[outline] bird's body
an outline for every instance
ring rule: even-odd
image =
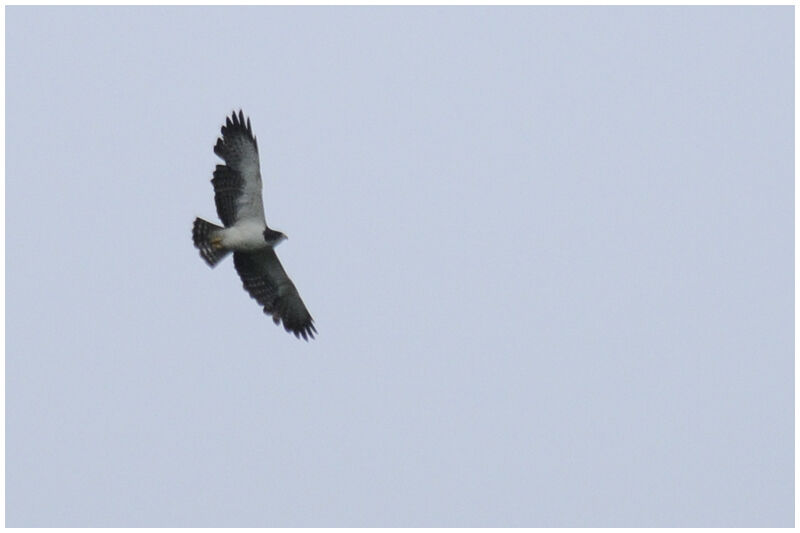
[[[284,234],[268,227],[264,213],[257,141],[253,135],[249,119],[245,121],[242,111],[233,113],[221,130],[222,136],[214,147],[215,153],[225,161],[226,165],[217,165],[212,182],[214,188],[217,211],[224,228],[199,218],[195,220],[193,228],[193,241],[201,256],[212,268],[230,253],[234,253],[234,265],[242,280],[245,289],[278,324],[282,322],[286,330],[307,340],[316,332],[312,319],[292,282],[288,277],[272,248],[286,238]]]
[[[251,252],[275,246],[277,242],[268,242],[265,238],[264,233],[267,228],[265,224],[254,221],[245,220],[227,228],[220,230],[217,235],[219,236],[219,244],[222,248],[233,251],[247,252]]]

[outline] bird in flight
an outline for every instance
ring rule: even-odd
[[[244,288],[263,308],[264,313],[271,315],[275,324],[283,323],[285,330],[303,339],[314,338],[315,329],[313,321],[294,284],[287,275],[274,250],[275,246],[287,237],[283,233],[267,227],[262,198],[262,182],[257,142],[253,134],[250,122],[241,111],[228,117],[214,148],[215,154],[224,160],[225,164],[216,166],[211,182],[214,188],[217,213],[224,228],[197,217],[194,222],[192,235],[194,244],[208,265],[214,267],[232,251],[235,268],[243,283]]]

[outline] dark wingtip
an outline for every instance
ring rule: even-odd
[[[299,339],[301,337],[307,342],[315,338],[316,329],[313,324],[309,322],[309,323],[297,326],[290,326],[284,322],[284,326],[285,330]]]
[[[312,322],[301,325],[290,324],[283,320],[277,315],[270,311],[264,308],[264,313],[272,316],[273,322],[277,325],[283,325],[285,331],[293,335],[298,339],[301,337],[307,342],[315,338],[316,329]]]
[[[313,323],[313,321],[309,321],[309,323],[303,328],[304,337],[306,340],[310,340],[306,337],[306,333],[310,339],[315,339],[315,333],[317,333],[317,331]]]
[[[251,139],[256,150],[257,153],[258,149],[258,144],[253,132],[251,123],[249,117],[245,117],[241,108],[238,112],[234,110],[231,112],[230,116],[226,116],[225,123],[220,130],[223,138],[222,141],[223,146],[226,137],[240,133]],[[225,157],[215,149],[215,153],[223,158]]]

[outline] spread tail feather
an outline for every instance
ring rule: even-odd
[[[213,236],[224,228],[197,217],[194,222],[192,234],[195,247],[199,250],[201,257],[206,261],[209,266],[213,267],[228,255],[230,251],[225,249],[215,248],[212,243]]]

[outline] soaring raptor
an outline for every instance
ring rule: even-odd
[[[312,318],[299,295],[297,289],[284,270],[274,250],[275,246],[286,238],[285,234],[267,227],[262,198],[262,183],[257,142],[253,134],[250,122],[240,110],[238,115],[234,112],[221,129],[222,137],[217,140],[213,152],[225,161],[225,165],[217,165],[211,181],[214,187],[216,208],[224,228],[199,218],[195,218],[192,235],[195,246],[209,266],[213,267],[232,251],[234,265],[243,283],[244,289],[262,306],[265,313],[271,315],[275,324],[283,323],[285,330],[307,340],[316,333]]]

